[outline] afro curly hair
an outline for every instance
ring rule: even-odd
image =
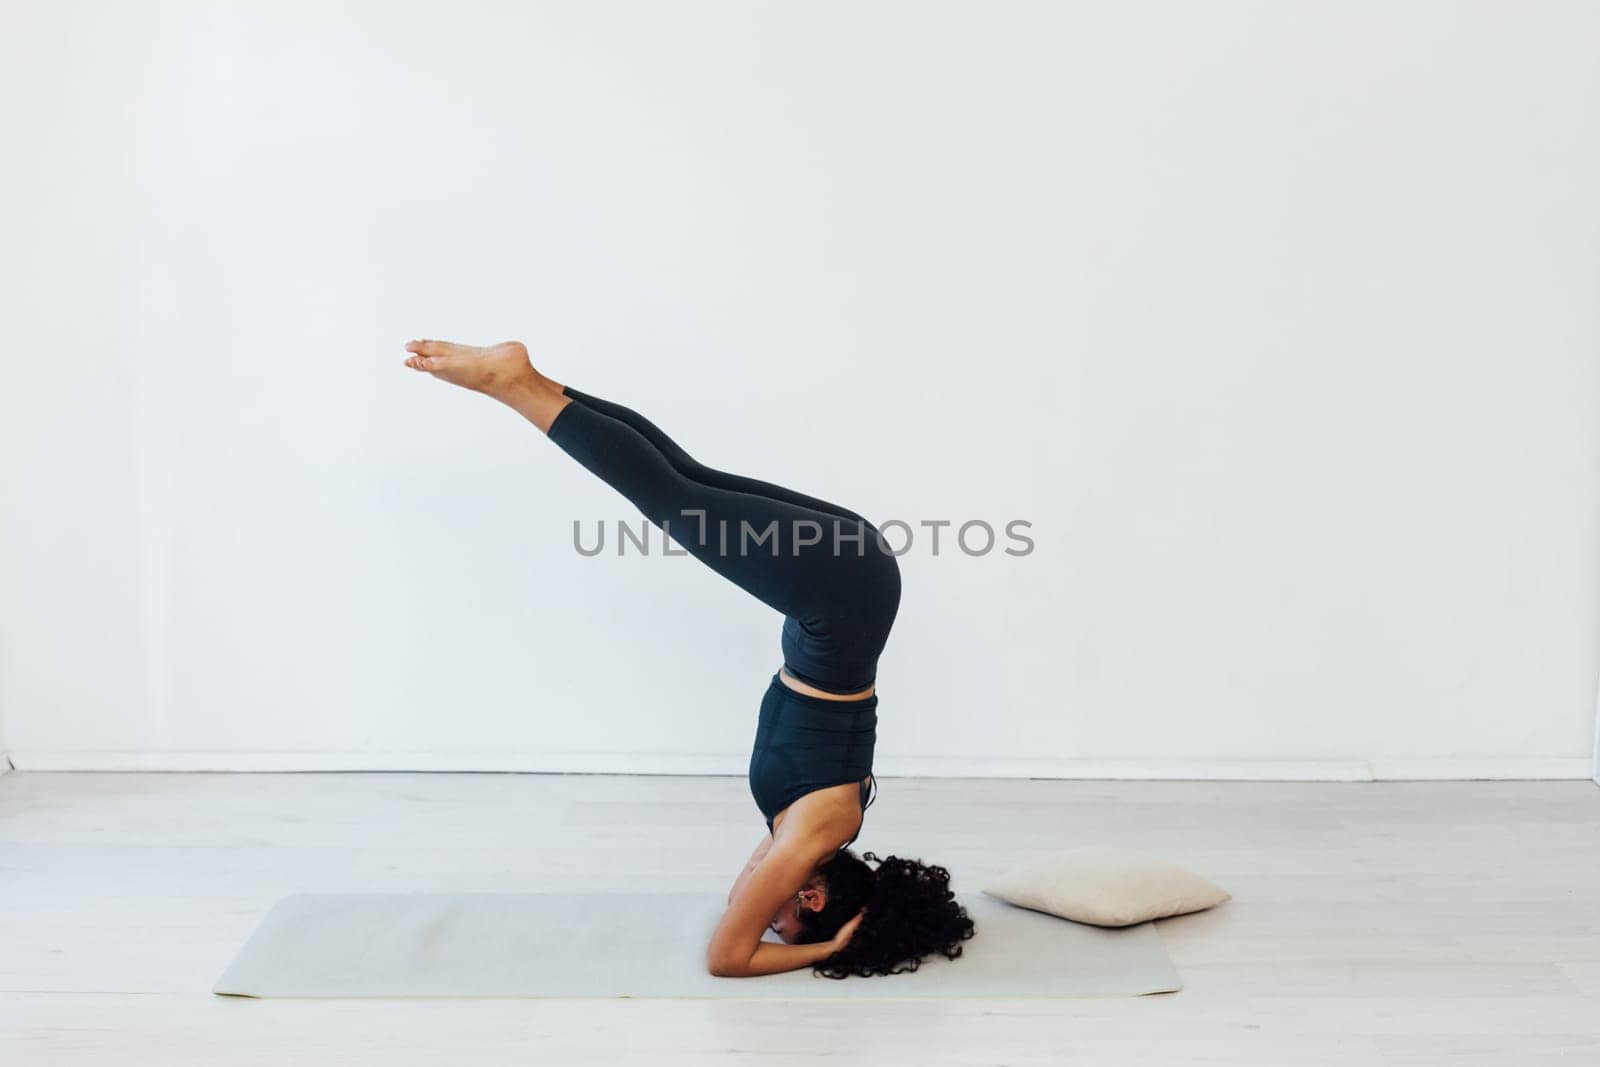
[[[889,975],[918,970],[923,960],[936,951],[952,961],[962,954],[962,942],[975,936],[975,925],[949,888],[950,876],[946,868],[892,855],[881,859],[870,850],[860,857],[844,848],[816,869],[827,890],[827,903],[820,911],[803,913],[801,943],[815,943],[827,940],[864,908],[866,913],[845,948],[814,965],[814,972],[835,979]]]

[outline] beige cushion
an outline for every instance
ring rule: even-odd
[[[1207,909],[1230,899],[1230,894],[1201,877],[1177,865],[1140,853],[1118,848],[1083,848],[1040,855],[1006,872],[985,885],[982,892],[1013,904],[1093,925],[1116,927]]]

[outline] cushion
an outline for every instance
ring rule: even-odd
[[[1009,870],[983,887],[983,893],[1020,906],[1093,925],[1116,927],[1207,909],[1230,899],[1230,894],[1203,878],[1179,866],[1145,854],[1119,848],[1083,848],[1043,854]]]

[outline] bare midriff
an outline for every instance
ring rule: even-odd
[[[784,669],[780,668],[779,677],[783,684],[787,687],[802,694],[822,699],[836,701],[852,701],[864,699],[871,696],[875,692],[875,687],[869,687],[861,691],[850,694],[841,694],[828,692],[809,685],[794,678]]]

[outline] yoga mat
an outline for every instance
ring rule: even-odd
[[[814,976],[810,969],[752,978],[710,976],[703,963],[708,940],[726,904],[716,893],[471,893],[455,894],[295,895],[276,903],[213,989],[216,994],[260,997],[798,998],[803,997],[1057,998],[1138,995],[1179,990],[1182,983],[1151,923],[1111,931],[1016,907],[980,894],[961,899],[978,930],[956,961],[933,955],[915,973],[835,980]]]

